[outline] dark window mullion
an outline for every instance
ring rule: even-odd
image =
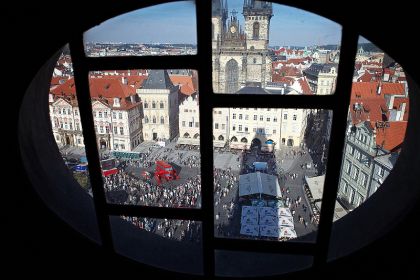
[[[339,68],[335,98],[336,100],[333,116],[331,132],[335,137],[329,144],[329,152],[324,189],[322,200],[322,207],[320,213],[320,219],[317,238],[317,246],[314,261],[314,267],[320,267],[325,264],[327,260],[329,244],[330,240],[334,213],[341,167],[347,122],[348,110],[349,107],[356,53],[357,51],[358,36],[350,29],[343,28]]]
[[[134,216],[156,218],[162,219],[163,218],[171,219],[188,220],[194,220],[198,221],[202,220],[202,215],[203,211],[200,209],[176,208],[162,207],[142,206],[134,205],[125,205],[107,204],[107,215],[126,216]]]
[[[103,186],[102,174],[96,140],[96,136],[94,128],[94,121],[92,111],[92,104],[89,90],[88,69],[86,66],[85,59],[83,39],[82,34],[76,38],[73,38],[70,43],[70,50],[73,64],[74,74],[74,79],[76,87],[76,95],[80,112],[81,122],[83,129],[83,134],[87,159],[89,164],[89,175],[91,183],[98,224],[103,246],[109,250],[113,250],[113,245],[110,227],[109,217],[106,210],[106,198]]]
[[[85,59],[87,67],[90,71],[111,70],[143,69],[197,69],[199,64],[199,60],[196,55],[183,55],[181,56],[135,56],[113,57],[86,57]]]
[[[283,254],[300,255],[312,255],[315,253],[316,245],[315,243],[293,242],[294,241],[284,242],[263,240],[241,239],[215,238],[215,249],[225,250],[240,251],[254,252],[275,253]]]
[[[197,62],[200,62],[197,68],[199,79],[199,83],[200,125],[200,136],[201,166],[202,185],[201,187],[202,201],[203,221],[202,225],[203,229],[203,263],[204,275],[208,277],[213,277],[215,272],[214,241],[214,223],[213,170],[213,156],[212,133],[212,109],[213,103],[211,91],[209,91],[212,87],[212,64],[211,21],[211,1],[198,0],[196,3],[197,29],[197,44],[198,58]]]
[[[332,109],[335,105],[336,99],[333,95],[327,96],[313,96],[291,95],[256,95],[226,94],[215,94],[212,96],[214,107],[252,108],[256,107],[261,108],[300,108],[307,109],[311,108],[322,109]]]

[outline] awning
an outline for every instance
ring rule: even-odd
[[[254,236],[258,236],[259,234],[259,226],[257,225],[249,225],[243,224],[241,225],[240,234]]]
[[[277,215],[280,217],[287,217],[292,218],[292,216],[291,212],[289,208],[284,208],[282,207],[277,209]]]
[[[280,227],[280,237],[292,238],[296,238],[297,236],[296,232],[293,228],[285,227]]]
[[[287,217],[279,217],[279,225],[282,227],[289,227],[294,228],[294,225],[293,218]]]
[[[253,172],[255,173],[250,173],[239,176],[239,196],[245,196],[259,194],[263,194],[279,198],[282,196],[278,180],[276,176],[259,172]]]
[[[260,216],[259,223],[259,225],[270,226],[274,226],[278,227],[278,218],[274,216]]]
[[[323,176],[311,177],[306,177],[305,175],[305,179],[311,193],[314,200],[318,200],[322,199],[324,185],[325,179],[325,175],[321,175]]]
[[[276,226],[272,226],[264,225],[259,227],[260,234],[261,236],[272,237],[278,238],[280,233],[279,228]]]

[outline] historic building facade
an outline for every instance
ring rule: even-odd
[[[232,11],[232,14],[228,21],[227,3],[223,4],[220,0],[213,0],[212,11],[212,39],[213,91],[220,93],[234,93],[244,86],[250,85],[264,88],[267,82],[271,82],[271,68],[272,62],[268,51],[270,20],[273,15],[271,3],[264,1],[245,0],[243,7],[243,14],[245,22],[245,27],[240,26],[236,11]]]
[[[178,102],[179,88],[178,86],[174,86],[166,70],[150,70],[148,78],[144,82],[142,87],[136,91],[142,101],[144,114],[143,123],[143,140],[155,140],[166,141],[174,139],[179,133],[179,106]]]
[[[199,110],[198,98],[193,99],[193,97],[189,96],[179,105],[179,137],[177,143],[181,144],[200,145]]]
[[[92,109],[94,120],[94,126],[97,138],[97,144],[99,149],[110,149],[124,151],[131,151],[143,141],[141,121],[142,117],[142,110],[140,100],[136,94],[134,89],[119,79],[109,78],[94,78],[90,77],[90,92],[92,100]],[[76,92],[73,77],[63,84],[58,86],[51,90],[49,97],[49,102],[50,116],[54,137],[58,145],[67,146],[65,145],[84,147],[84,143],[79,110],[76,97]]]

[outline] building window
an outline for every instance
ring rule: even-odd
[[[225,130],[225,124],[222,124],[222,130]]]
[[[160,120],[160,123],[163,124],[164,124],[164,117],[162,116]]]
[[[156,118],[157,117],[153,116],[152,121],[153,124],[156,124]]]
[[[116,116],[116,112],[112,112],[112,115],[113,119],[114,119],[118,118]]]
[[[164,103],[162,102],[160,102],[160,109],[163,109],[164,107]]]
[[[351,166],[351,162],[348,160],[346,160],[345,163],[344,169],[345,167],[345,172],[348,174],[350,174]]]
[[[119,115],[119,119],[122,119],[123,117],[122,113],[120,111]]]
[[[199,128],[199,122],[195,122],[195,127],[198,128]]]
[[[245,127],[245,132],[248,132],[248,127]]]
[[[249,115],[245,115],[245,120],[248,120],[249,119]]]
[[[215,129],[218,129],[219,128],[219,124],[217,123],[215,123]]]
[[[102,112],[101,111],[99,112],[98,113],[99,118],[102,118]]]
[[[239,120],[242,120],[242,114],[239,114]]]
[[[185,127],[186,123],[185,121],[182,121],[182,127]]]
[[[242,129],[242,125],[239,125],[238,127],[238,131],[240,131],[241,133]]]
[[[260,121],[263,121],[264,118],[263,115],[260,115]]]
[[[273,132],[273,134],[276,134],[276,129],[274,129]]]
[[[273,120],[273,122],[277,122],[277,117],[274,117]]]
[[[189,122],[189,127],[193,127],[193,122]]]
[[[296,121],[297,119],[297,115],[293,115],[293,120]]]
[[[152,108],[155,109],[156,107],[156,103],[154,102],[152,102]]]
[[[114,127],[114,134],[117,135],[118,133],[118,129],[115,125]]]
[[[257,115],[254,115],[254,121],[258,120],[257,119]]]
[[[270,122],[270,117],[267,117],[266,121],[269,122]]]
[[[148,103],[146,101],[144,104],[144,108],[147,109],[148,107]]]
[[[104,132],[103,126],[100,126],[100,133],[103,134]]]
[[[122,127],[120,127],[120,134],[123,135],[124,135],[124,128]]]
[[[379,166],[378,167],[378,173],[377,173],[380,178],[381,176],[381,179],[384,175],[385,171],[383,167]]]
[[[353,172],[352,177],[354,180],[354,181],[358,182],[357,181],[359,177],[359,168],[355,166],[353,168]]]
[[[233,112],[232,119],[236,119],[236,114],[234,113]]]
[[[282,119],[287,120],[287,114],[284,114],[284,118]]]
[[[234,126],[232,126],[232,131],[235,131],[236,127]]]

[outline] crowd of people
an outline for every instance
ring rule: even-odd
[[[129,217],[123,216],[122,218],[127,221],[130,222],[137,227],[145,230],[159,235],[165,238],[180,241],[185,241],[199,243],[201,242],[201,225],[198,221],[182,220],[178,220],[160,219],[141,217]]]

